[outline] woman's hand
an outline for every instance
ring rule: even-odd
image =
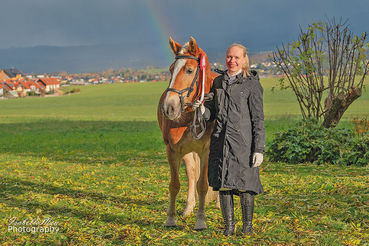
[[[264,154],[255,152],[254,154],[253,152],[253,167],[257,167],[261,165],[263,161],[263,155]]]
[[[192,106],[193,110],[195,110],[200,107],[201,114],[204,114],[205,110],[205,106],[198,100],[195,100]]]

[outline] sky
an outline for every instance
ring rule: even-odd
[[[148,48],[155,50],[160,55],[159,59],[172,60],[172,56],[168,43],[170,35],[176,41],[183,43],[187,42],[192,35],[201,48],[205,49],[224,51],[229,44],[236,42],[242,43],[252,52],[271,50],[283,42],[288,42],[297,38],[299,25],[303,27],[315,21],[333,17],[348,19],[351,29],[354,33],[369,32],[369,0],[218,0],[46,0],[1,0],[1,9],[0,20],[1,26],[0,49],[8,48],[29,47],[44,45],[53,46],[123,45],[139,52]]]

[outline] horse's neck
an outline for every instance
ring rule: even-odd
[[[193,119],[193,112],[182,112],[180,119],[176,121],[172,121],[168,120],[168,123],[167,134],[164,134],[164,140],[167,144],[171,143],[172,144],[177,144],[182,138],[186,136],[185,133],[188,128],[190,125]]]

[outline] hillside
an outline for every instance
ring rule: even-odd
[[[128,44],[96,45],[84,46],[71,46],[67,47],[47,46],[40,46],[21,48],[0,49],[0,68],[16,67],[26,73],[47,73],[65,71],[72,73],[98,72],[112,68],[118,69],[123,67],[141,69],[150,66],[168,68],[173,58],[170,53],[170,57],[165,57],[158,49],[152,49],[151,45],[144,42],[138,42],[135,46],[140,48],[134,49]],[[207,53],[211,62],[224,63],[224,51],[212,48],[208,48]],[[264,60],[265,56],[264,53],[253,55],[252,62]]]

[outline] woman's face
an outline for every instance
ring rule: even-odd
[[[246,59],[243,54],[243,50],[239,47],[235,46],[232,46],[228,51],[226,55],[226,63],[228,70],[229,74],[233,74],[239,71],[246,62]]]

